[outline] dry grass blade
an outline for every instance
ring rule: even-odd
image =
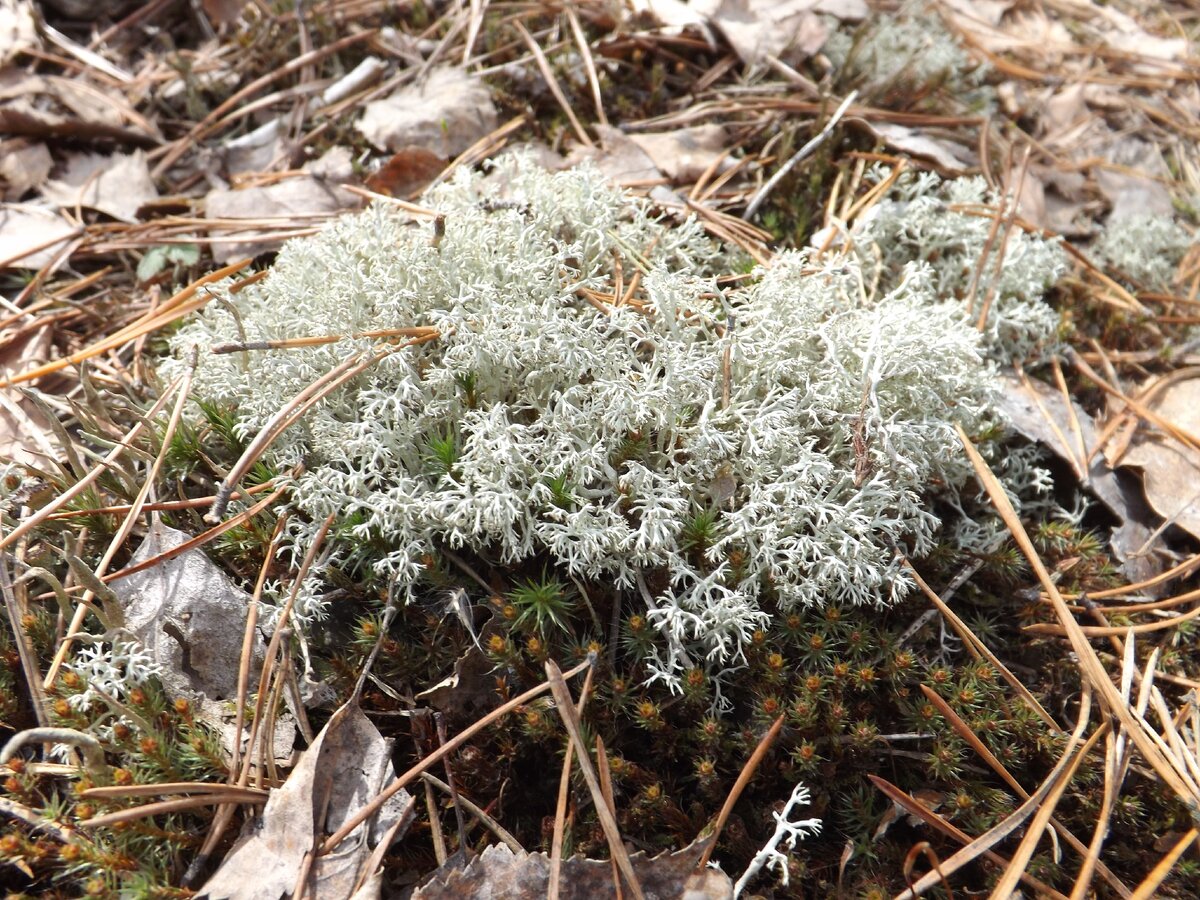
[[[90,829],[112,826],[152,816],[195,809],[230,802],[231,797],[213,794],[209,795],[199,795],[149,804],[95,817],[81,822],[80,827]],[[265,803],[268,797],[262,793],[248,794],[241,795],[240,803]]]
[[[0,382],[0,388],[9,387],[19,383],[29,382],[100,355],[146,335],[206,305],[211,297],[207,295],[195,298],[202,287],[228,277],[245,268],[253,260],[244,259],[217,270],[199,279],[183,289],[163,304],[151,310],[134,322],[97,342],[75,353],[22,373]]]
[[[520,21],[516,20],[513,24],[533,54],[539,69],[548,87],[565,114],[580,142],[589,148],[595,145],[578,119],[556,78],[543,51],[534,38]]]
[[[1157,895],[1156,892],[1161,884],[1172,871],[1178,861],[1196,840],[1200,833],[1196,828],[1192,828],[1180,838],[1168,853],[1158,862],[1154,868],[1135,889],[1131,896],[1133,900],[1150,900]]]
[[[1029,794],[945,700],[925,684],[921,684],[921,689],[925,696],[951,725],[957,734],[965,740],[987,765],[1001,777],[1022,800],[1029,800]],[[1049,823],[1062,838],[1086,860],[1089,855],[1089,848],[1073,835],[1062,823],[1052,818]],[[1111,871],[1096,860],[1094,864],[1111,887],[1122,897],[1128,897],[1130,892]]]
[[[366,804],[334,834],[322,844],[320,853],[329,853],[358,826],[371,817],[393,796],[446,756],[452,753],[477,734],[502,717],[551,690],[550,682],[545,682],[509,700],[471,725],[398,777],[370,802]],[[586,660],[561,675],[566,680],[592,666],[591,660]]]
[[[476,818],[502,842],[515,853],[525,853],[524,848],[516,838],[483,809],[461,794],[458,794],[458,801],[469,814]],[[423,782],[439,789],[448,795],[450,794],[450,786],[436,777],[426,772],[420,776]]]
[[[610,852],[618,867],[627,887],[636,900],[644,900],[644,895],[620,835],[616,820],[606,801],[579,726],[579,722],[575,714],[575,706],[563,675],[554,662],[550,660],[545,664],[550,687],[556,703],[556,708],[570,736],[571,742],[579,756],[579,767],[592,794],[597,815],[609,846]]]
[[[216,796],[234,803],[264,801],[268,792],[254,788],[237,786],[221,783],[197,782],[165,782],[160,783],[122,786],[118,785],[89,788],[80,792],[80,796],[91,799],[113,799],[161,796],[175,794]]]
[[[183,375],[172,382],[148,411],[96,465],[74,484],[43,507],[35,514],[23,520],[11,531],[0,540],[0,550],[7,548],[37,528],[52,515],[83,493],[106,471],[110,469],[118,458],[132,447],[133,443],[148,426],[149,422],[164,408],[183,382]]]
[[[585,36],[577,14],[569,4],[564,10],[571,28],[573,36],[579,49],[584,68],[593,97],[597,120],[601,124],[607,126],[609,123],[604,111],[602,94],[595,62],[589,45]]]
[[[1144,759],[1185,804],[1193,808],[1200,807],[1200,787],[1172,760],[1164,754],[1146,724],[1134,715],[1112,681],[1062,597],[1014,510],[1004,490],[960,426],[960,438],[977,474],[992,502],[1027,559],[1047,595],[1077,657],[1082,675],[1103,702],[1104,707],[1125,727]]]
[[[184,377],[175,404],[165,429],[159,450],[128,513],[117,530],[95,569],[95,574],[98,579],[103,577],[112,561],[132,531],[141,514],[141,510],[156,482],[181,419],[185,405],[189,397],[196,361],[195,355]],[[90,588],[81,596],[66,632],[57,649],[43,681],[44,688],[48,690],[52,687],[74,641],[81,630],[95,594]]]
[[[549,900],[558,900],[560,887],[563,843],[567,806],[569,797],[570,777],[575,747],[574,743],[569,741],[566,748],[560,780],[552,838],[549,881],[547,895]],[[590,668],[585,677],[585,682],[575,709],[576,718],[581,717],[592,688],[594,668]]]
[[[903,560],[904,564],[909,570],[920,589],[931,601],[973,653],[986,659],[1040,719],[1056,732],[1061,732],[1062,728],[1042,706],[1028,689],[1009,669],[974,633],[967,625],[924,580],[908,560]]]

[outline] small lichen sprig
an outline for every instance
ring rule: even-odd
[[[810,793],[805,785],[798,783],[794,788],[782,811],[773,813],[776,824],[774,833],[764,846],[760,849],[734,887],[733,897],[737,898],[751,881],[765,866],[778,874],[782,886],[786,887],[789,882],[788,855],[778,849],[782,843],[788,852],[794,850],[797,842],[820,832],[823,820],[815,818],[794,821],[790,819],[794,807],[809,803]]]
[[[717,669],[737,662],[753,631],[765,624],[764,599],[780,606],[891,603],[909,588],[896,554],[928,551],[939,524],[923,500],[933,483],[951,490],[968,476],[953,425],[979,430],[987,422],[994,381],[985,351],[992,347],[966,320],[944,272],[913,251],[898,228],[881,226],[875,240],[896,273],[880,291],[868,292],[861,258],[786,253],[738,289],[723,288],[715,278],[731,257],[693,222],[667,223],[586,168],[551,174],[520,158],[498,164],[495,180],[463,171],[421,201],[440,215],[439,226],[378,206],[283,248],[269,277],[234,294],[215,284],[216,302],[173,337],[177,368],[195,346],[343,333],[336,344],[206,357],[196,374],[195,395],[235,410],[247,439],[292,397],[371,340],[353,334],[412,326],[436,327],[440,339],[396,352],[327,397],[271,449],[273,466],[307,463],[291,495],[304,515],[289,519],[289,541],[303,549],[326,515],[339,517],[332,559],[357,558],[363,545],[379,548],[370,564],[414,597],[423,568],[438,547],[467,548],[509,565],[537,557],[573,578],[596,578],[640,591],[669,646],[657,672],[669,681],[698,659]],[[1050,316],[1033,316],[1021,333],[1029,345],[1046,341]],[[634,270],[642,276],[632,303],[612,302]]]

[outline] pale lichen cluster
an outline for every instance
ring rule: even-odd
[[[301,549],[329,513],[340,520],[334,553],[346,559],[371,545],[370,567],[415,595],[429,554],[463,547],[505,565],[535,558],[579,579],[601,579],[644,600],[669,649],[655,664],[668,680],[686,663],[729,664],[772,609],[831,602],[887,605],[909,589],[897,554],[928,552],[940,528],[927,500],[932,490],[951,494],[969,475],[953,426],[979,431],[989,423],[995,357],[1029,353],[1053,338],[1055,318],[1040,297],[1063,263],[1056,247],[1023,235],[1009,242],[989,321],[981,335],[966,312],[962,290],[987,238],[988,223],[957,208],[983,202],[982,188],[944,188],[919,178],[891,197],[840,254],[787,253],[742,280],[718,278],[738,262],[693,222],[666,222],[586,168],[550,174],[519,158],[502,163],[489,179],[463,171],[423,199],[441,218],[419,220],[382,204],[284,248],[268,278],[235,294],[217,285],[215,302],[173,337],[176,365],[217,343],[342,334],[346,339],[322,346],[204,356],[196,375],[195,396],[237,408],[242,434],[250,439],[285,403],[352,353],[377,344],[355,333],[419,326],[437,328],[440,338],[390,354],[314,408],[270,452],[275,465],[307,464],[292,491],[291,542]]]

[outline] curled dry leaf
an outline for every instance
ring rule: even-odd
[[[1200,452],[1150,426],[1143,426],[1121,463],[1142,469],[1146,498],[1158,514],[1200,540]],[[1146,405],[1159,416],[1193,435],[1200,434],[1200,371],[1192,370],[1190,377],[1175,378]]]
[[[671,132],[630,134],[629,139],[646,153],[660,171],[673,181],[679,183],[695,181],[719,159],[723,156],[728,148],[728,140],[725,128],[719,125],[711,124],[679,129]],[[718,171],[724,171],[733,165],[733,159],[727,156]]]
[[[974,153],[954,143],[930,137],[915,130],[895,123],[882,122],[864,123],[865,127],[878,139],[892,149],[931,161],[947,174],[956,175],[964,173],[967,169],[977,164],[974,160]]]
[[[250,599],[202,550],[194,549],[111,583],[125,610],[126,627],[149,649],[161,669],[163,686],[172,696],[194,698],[202,695],[211,700],[235,698],[243,632]],[[153,558],[184,543],[192,536],[154,521],[131,561],[132,565]],[[258,639],[257,655],[261,657],[262,641]]]
[[[2,391],[0,395],[0,460],[13,461],[41,469],[48,468],[47,461],[60,455],[54,444],[51,427],[42,411],[36,404],[12,391]],[[43,364],[50,359],[51,328],[47,325],[27,332],[0,347],[0,376],[5,379]]]
[[[434,70],[422,84],[404,86],[386,98],[369,103],[356,127],[376,147],[394,152],[406,147],[422,147],[442,157],[453,158],[496,128],[498,117],[487,87],[460,68],[440,68]]]
[[[1081,478],[1081,484],[1095,495],[1118,521],[1112,535],[1111,546],[1130,581],[1140,581],[1162,570],[1162,559],[1143,550],[1154,534],[1150,523],[1153,518],[1136,483],[1128,474],[1114,471],[1099,452],[1086,467],[1082,459],[1096,447],[1098,431],[1091,416],[1073,401],[1069,409],[1060,391],[1034,379],[1021,380],[1010,375],[1004,377],[999,407],[1014,428],[1023,436],[1044,446],[1069,465]],[[1078,438],[1075,430],[1078,422]]]
[[[58,76],[31,75],[14,68],[0,70],[0,133],[44,138],[55,137],[78,142],[105,139],[140,147],[152,146],[161,140],[156,129],[121,98],[94,85]]]
[[[3,199],[11,201],[19,200],[30,191],[41,186],[49,175],[53,165],[53,161],[47,148],[44,144],[19,138],[0,142],[0,190],[3,194]]]
[[[446,168],[447,160],[423,147],[405,147],[396,152],[382,167],[367,179],[366,187],[372,191],[403,199],[412,197],[422,192]]]
[[[271,793],[260,818],[251,821],[219,869],[202,888],[198,896],[221,900],[276,900],[291,895],[309,853],[348,821],[396,776],[390,760],[392,742],[384,738],[353,701],[337,709],[284,783]],[[402,834],[413,816],[413,800],[405,790],[390,798],[373,818],[358,826],[334,851],[314,859],[304,893],[311,900],[343,900],[364,895],[356,889],[360,882],[369,882],[387,845]]]
[[[245,220],[247,224],[242,230],[254,229],[262,232],[250,240],[213,243],[213,256],[220,261],[226,262],[276,249],[287,235],[275,237],[270,234],[270,229],[279,227],[278,221],[257,230],[253,222],[267,218],[285,220],[288,228],[302,227],[321,221],[337,211],[359,205],[358,198],[318,178],[305,175],[268,185],[237,190],[218,190],[210,192],[206,200],[206,218],[216,220]],[[228,226],[215,225],[209,229],[210,235],[221,235]]]
[[[549,857],[543,853],[518,853],[499,843],[488,848],[464,868],[445,867],[413,894],[412,900],[539,900],[546,896],[550,865]],[[646,897],[679,898],[686,900],[732,900],[733,886],[727,875],[719,870],[707,868],[697,871],[697,866],[711,838],[703,838],[679,851],[650,858],[641,852],[630,856],[634,871]],[[592,860],[577,857],[563,861],[559,896],[564,900],[599,900],[616,897],[612,864],[609,860]]]

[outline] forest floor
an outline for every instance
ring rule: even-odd
[[[899,896],[1200,897],[1200,654],[1195,645],[1200,557],[1200,243],[1200,16],[1192,3],[1072,0],[625,0],[398,2],[375,0],[153,0],[145,3],[0,0],[0,455],[2,459],[0,733],[15,737],[0,766],[0,882],[13,896],[464,897],[734,896],[875,898]],[[515,565],[447,543],[422,561],[424,601],[405,604],[358,568],[323,573],[330,613],[318,632],[283,627],[326,532],[303,561],[279,555],[291,480],[238,429],[237,408],[212,404],[185,416],[187,393],[158,370],[172,334],[207,305],[223,305],[270,270],[280,246],[379,202],[442,234],[446,225],[421,204],[424,191],[517,149],[554,171],[587,163],[674,222],[692,216],[740,262],[713,282],[733,286],[788,251],[843,252],[906,183],[908,203],[974,177],[984,200],[938,206],[988,223],[982,252],[952,300],[987,312],[1019,241],[1060,248],[1061,272],[1044,297],[1059,321],[1053,344],[1001,366],[1004,435],[965,434],[959,451],[981,486],[974,511],[998,527],[985,550],[938,543],[902,570],[918,588],[889,608],[822,603],[769,609],[768,623],[748,634],[737,674],[692,667],[672,687],[646,666],[663,645],[635,591],[548,574],[545,557]],[[1020,513],[991,471],[1006,455],[1038,459],[1053,503]],[[597,310],[641,300],[638,268],[617,258],[612,293],[587,295]],[[238,612],[190,644],[177,635],[216,608]],[[400,324],[378,339],[437,340],[436,330]],[[220,488],[242,480],[227,514],[205,519]],[[700,555],[715,523],[699,516],[687,546]],[[244,610],[288,606],[258,630]],[[924,246],[914,257],[936,269],[948,250]],[[329,539],[346,540],[353,524],[337,521]],[[739,485],[711,485],[721,504]]]

